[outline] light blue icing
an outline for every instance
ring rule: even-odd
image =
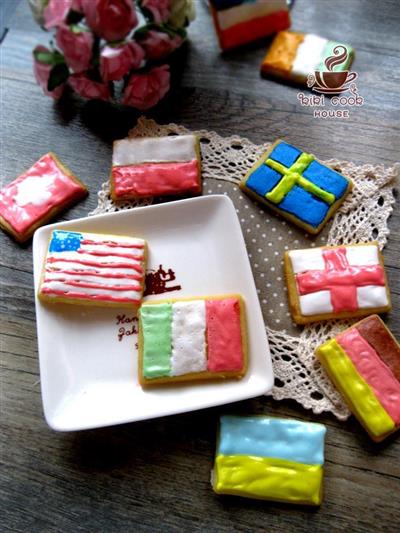
[[[287,419],[272,418],[264,416],[254,416],[246,417],[227,415],[221,417],[220,426],[220,436],[218,454],[223,455],[243,455],[276,458],[311,465],[324,465],[324,441],[326,430],[324,425]]]
[[[311,163],[303,173],[303,176],[308,179],[319,187],[335,195],[336,199],[341,198],[345,192],[348,186],[348,181],[344,176],[315,160],[311,162]]]
[[[255,169],[249,177],[246,183],[246,186],[261,196],[264,197],[266,193],[272,190],[282,178],[282,175],[270,167],[262,163],[258,168]]]
[[[49,246],[49,252],[60,252],[75,251],[79,250],[80,246],[80,242],[83,238],[83,235],[81,233],[68,231],[58,230],[53,231],[51,242]]]
[[[268,157],[276,161],[289,168],[293,165],[302,153],[299,149],[283,141],[278,144],[275,147]]]
[[[298,185],[295,185],[288,193],[277,207],[296,216],[301,220],[315,227],[322,223],[326,216],[329,209],[329,205],[314,196]]]

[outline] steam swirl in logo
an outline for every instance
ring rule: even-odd
[[[335,55],[330,56],[325,60],[325,64],[328,71],[333,71],[334,67],[341,64],[345,62],[347,58],[347,48],[341,45],[337,45],[333,50],[333,54]]]

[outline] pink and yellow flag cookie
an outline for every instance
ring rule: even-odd
[[[316,351],[317,357],[340,392],[351,410],[369,434],[374,441],[381,441],[400,427],[400,346],[389,330],[377,315],[372,315],[361,321],[320,346]]]

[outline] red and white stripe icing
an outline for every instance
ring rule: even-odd
[[[390,369],[382,360],[377,353],[356,328],[352,328],[335,337],[338,343],[339,343],[353,363],[361,377],[367,382],[384,408],[397,425],[400,425],[400,383],[396,378]]]
[[[126,237],[101,236],[94,234],[83,234],[84,238],[80,243],[80,249],[73,251],[48,252],[41,290],[43,294],[73,298],[137,303],[141,300],[145,273],[144,268],[144,240]]]

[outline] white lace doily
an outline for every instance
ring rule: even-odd
[[[253,165],[270,143],[259,146],[240,136],[224,138],[214,132],[202,130],[194,133],[200,137],[202,153],[203,194],[226,194],[233,200],[241,223],[267,329],[273,361],[275,376],[275,385],[270,394],[277,400],[290,398],[316,413],[330,411],[338,418],[344,420],[349,416],[349,411],[325,374],[314,355],[315,348],[340,330],[355,322],[350,320],[321,322],[301,327],[292,323],[286,299],[286,288],[282,271],[282,257],[284,250],[328,244],[332,245],[365,242],[372,240],[378,241],[381,248],[385,245],[389,233],[387,222],[395,200],[393,194],[394,180],[399,171],[400,165],[390,168],[379,165],[369,165],[357,166],[352,163],[336,160],[325,162],[353,180],[356,186],[328,226],[316,237],[309,236],[258,205],[242,193],[238,187],[238,183],[249,167]],[[187,129],[176,124],[162,125],[142,117],[135,128],[130,132],[130,136],[161,136],[188,133]],[[122,210],[153,203],[153,199],[135,202],[130,201],[117,204],[110,199],[108,181],[98,194],[98,206],[90,215]]]

